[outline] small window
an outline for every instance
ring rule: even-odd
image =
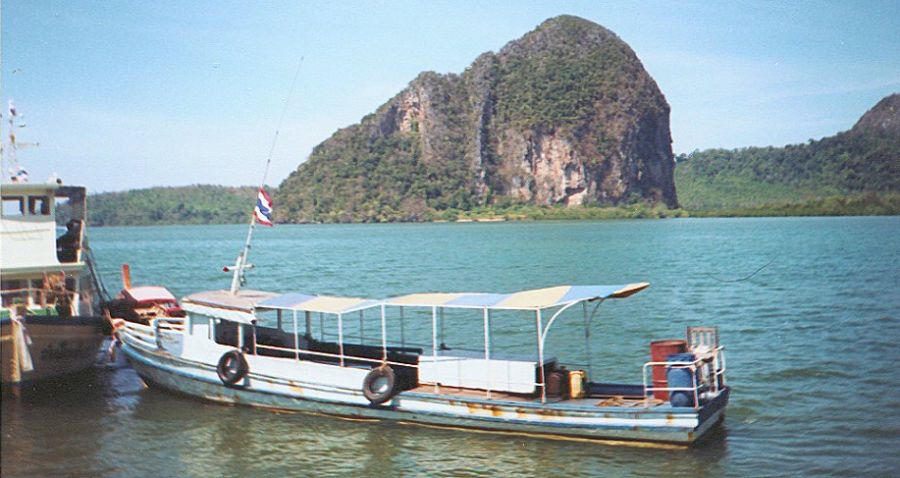
[[[50,205],[49,198],[45,196],[32,196],[28,198],[28,210],[31,215],[50,215]]]
[[[216,343],[223,345],[229,345],[234,347],[238,347],[238,324],[232,322],[218,319],[216,322],[215,329],[215,335],[214,339]]]
[[[24,197],[18,196],[2,196],[2,202],[3,206],[2,212],[3,216],[9,217],[16,216],[20,216],[24,215]]]

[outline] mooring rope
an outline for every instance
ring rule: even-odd
[[[708,273],[704,274],[717,281],[727,283],[734,283],[743,281],[748,280],[767,267],[772,264],[776,260],[778,256],[774,256],[769,262],[755,270],[755,271],[748,275],[739,279],[723,279],[716,277]]]

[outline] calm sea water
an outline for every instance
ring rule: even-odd
[[[384,423],[366,423],[211,404],[145,388],[131,369],[121,366],[101,367],[74,387],[52,389],[20,401],[2,400],[2,476],[507,476],[898,476],[900,465],[900,217],[855,218],[697,219],[585,222],[282,226],[256,231],[248,288],[379,297],[418,291],[511,291],[561,284],[615,284],[648,280],[652,287],[629,299],[603,303],[593,336],[594,379],[640,382],[640,365],[648,359],[649,340],[682,337],[686,325],[717,325],[727,350],[732,402],[725,422],[703,446],[682,451],[565,442],[433,429]],[[229,286],[229,277],[220,267],[233,261],[245,238],[244,226],[96,228],[89,235],[111,292],[119,288],[118,265],[131,263],[135,284],[165,284],[177,294]],[[550,335],[550,351],[563,359],[584,360],[580,333],[580,316],[558,324]],[[451,329],[460,337],[480,333],[480,321],[454,323]],[[524,332],[513,322],[498,329],[512,337]]]

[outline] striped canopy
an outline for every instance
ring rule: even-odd
[[[649,286],[649,283],[644,282],[624,285],[598,285],[576,286],[569,285],[524,291],[508,294],[470,293],[433,293],[413,294],[391,298],[385,301],[385,305],[400,306],[463,308],[481,308],[515,310],[536,310],[566,305],[587,300],[627,297]]]
[[[333,314],[343,314],[375,307],[381,305],[381,301],[360,298],[325,296],[310,295],[299,293],[285,293],[255,304],[258,309],[276,309],[309,312],[319,312]]]

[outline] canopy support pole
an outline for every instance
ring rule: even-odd
[[[311,312],[307,311],[305,311],[305,315],[306,335],[307,337],[312,338],[311,329]]]
[[[387,359],[386,331],[386,329],[385,304],[381,304],[381,325],[382,345],[382,349],[383,355],[382,359],[384,364],[386,365]]]
[[[402,306],[399,308],[400,318],[400,327],[401,343],[401,347],[405,347],[405,337],[404,314],[404,309]]]
[[[297,312],[295,309],[292,314],[293,316],[294,338],[294,345],[295,359],[299,361],[299,348],[298,327],[298,323]]]
[[[590,314],[589,316],[587,313],[587,302],[583,302],[584,307],[585,327],[585,343],[588,362],[587,363],[587,379],[589,383],[593,380],[592,373],[592,352],[590,342],[590,329],[592,321],[600,306],[605,299],[599,299]]]
[[[541,389],[541,402],[542,404],[546,403],[546,389],[545,385],[543,348],[542,325],[541,312],[539,308],[536,312],[536,328],[537,334],[538,356],[539,380],[540,381],[539,386]]]
[[[550,319],[540,335],[540,349],[543,350],[545,340],[554,321],[565,311],[569,308],[576,304],[578,302],[573,302],[564,306],[554,313]]]
[[[485,357],[486,389],[486,395],[488,399],[491,399],[490,362],[490,334],[489,330],[490,318],[490,314],[489,310],[486,306],[483,310],[484,332],[484,351]]]
[[[319,314],[320,330],[320,341],[325,341],[324,332],[324,314],[320,312]]]
[[[337,314],[338,330],[339,355],[340,366],[343,367],[344,365],[344,354],[343,333],[343,329],[342,314]]]
[[[444,308],[440,308],[440,339],[441,341],[440,346],[441,350],[446,350],[447,348],[445,341],[445,332],[444,325],[445,323]]]
[[[589,322],[586,302],[582,302],[583,308],[584,333],[585,347],[585,352],[587,359],[587,374],[588,380],[590,383],[592,376],[591,356],[590,335]]]
[[[359,316],[359,326],[360,330],[359,333],[360,345],[364,345],[364,318],[362,312],[363,311],[360,311]]]
[[[437,347],[438,349],[437,340],[437,307],[432,305],[432,349],[433,363],[437,366]],[[435,382],[434,387],[434,392],[439,394],[439,387],[437,382]]]

